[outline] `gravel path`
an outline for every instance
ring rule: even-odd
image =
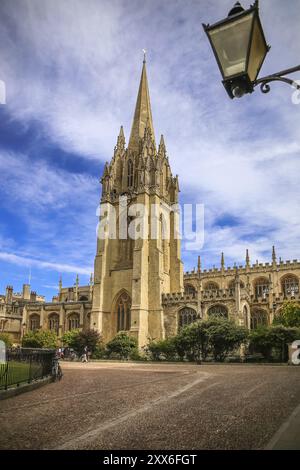
[[[42,388],[0,402],[0,417],[1,423],[0,448],[5,449],[257,449],[264,448],[278,429],[300,403],[300,371],[298,367],[251,365],[183,365],[171,364],[63,363],[64,376],[62,382],[49,384]]]

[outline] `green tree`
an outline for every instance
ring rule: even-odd
[[[10,348],[12,346],[13,342],[12,336],[10,334],[6,333],[0,333],[0,341],[3,341],[5,343],[6,347],[6,348]]]
[[[163,356],[164,361],[165,360],[175,360],[176,358],[176,352],[175,338],[165,338],[167,339],[160,340],[156,340],[149,342],[146,349],[147,353],[150,353],[150,356],[152,360],[157,361],[161,360]]]
[[[210,349],[208,333],[207,328],[208,322],[200,321],[192,324],[182,329],[174,340],[176,349],[178,355],[182,360],[185,356],[189,360],[194,361],[198,361],[206,358],[208,354]]]
[[[276,325],[280,324],[286,327],[299,327],[300,329],[300,305],[298,302],[290,301],[286,301],[283,305],[283,306],[280,313],[281,314],[274,318],[274,324]]]
[[[34,331],[30,331],[23,336],[22,341],[22,347],[39,348],[44,348],[53,349],[57,347],[58,342],[58,338],[55,332],[47,330],[38,330]]]
[[[73,348],[80,356],[87,346],[88,351],[93,354],[101,341],[100,335],[98,331],[93,329],[89,329],[87,330],[83,330],[78,332],[78,330],[73,330],[73,333],[69,331],[69,337],[65,338],[70,342],[69,347]]]
[[[212,318],[206,322],[206,327],[208,336],[208,340],[214,359],[217,361],[223,362],[228,354],[236,349],[244,342],[245,342],[248,336],[248,331],[243,327],[237,326],[232,322],[224,318]]]
[[[75,350],[77,349],[78,339],[79,333],[80,335],[80,330],[76,329],[74,329],[66,332],[62,335],[61,340],[63,346],[66,346]]]
[[[121,359],[129,359],[131,355],[136,355],[138,348],[137,339],[134,337],[129,335],[125,332],[121,330],[108,344],[107,342],[106,348],[108,357],[113,357]]]

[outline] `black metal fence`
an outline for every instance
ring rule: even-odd
[[[19,348],[15,349],[7,350],[6,355],[6,360],[4,363],[0,363],[0,390],[5,390],[11,387],[15,387],[25,383],[30,383],[36,380],[52,375],[52,368],[53,360],[56,354],[55,350],[36,349],[24,348]]]

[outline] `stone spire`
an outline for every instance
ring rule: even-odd
[[[277,259],[276,255],[275,246],[273,246],[272,249],[272,262],[273,266],[276,266],[277,264]]]
[[[222,251],[221,256],[221,269],[223,270],[225,266],[225,263],[224,254]]]
[[[250,267],[250,260],[249,251],[250,250],[246,249],[246,267]]]
[[[146,62],[144,57],[142,72],[136,105],[132,127],[129,141],[128,148],[130,150],[138,151],[140,142],[144,137],[146,126],[150,129],[152,136],[153,140],[155,141],[154,129],[153,125],[149,92],[146,69]]]
[[[158,153],[165,154],[166,152],[166,148],[165,144],[164,137],[165,136],[161,135],[160,142],[159,146]]]
[[[120,150],[124,150],[125,146],[125,138],[124,133],[123,126],[121,126],[120,129],[119,135],[117,141],[116,149]]]
[[[199,274],[201,271],[201,258],[199,254],[198,259],[198,261],[197,270]]]

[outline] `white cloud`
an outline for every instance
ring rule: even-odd
[[[282,256],[295,257],[299,254],[300,223],[299,216],[300,191],[298,181],[300,167],[299,108],[291,103],[291,90],[283,84],[273,84],[270,95],[262,95],[259,90],[241,100],[229,100],[222,86],[220,76],[207,40],[201,29],[201,22],[213,22],[223,17],[232,6],[232,0],[186,1],[143,1],[16,0],[6,4],[6,11],[19,36],[15,43],[8,27],[2,26],[0,64],[7,87],[7,106],[13,117],[22,121],[37,120],[50,140],[66,150],[78,153],[88,160],[110,160],[120,124],[124,124],[128,140],[138,84],[143,48],[148,49],[148,71],[157,141],[159,130],[164,133],[173,171],[179,174],[183,200],[206,203],[206,253],[210,260],[220,251],[225,251],[230,259],[242,259],[249,244],[254,257],[263,258],[274,242],[278,245]],[[63,175],[40,164],[35,164],[33,185],[29,184],[23,157],[17,156],[14,161],[17,176],[8,175],[4,187],[17,199],[20,194],[42,212],[47,205],[66,212],[66,227],[59,227],[72,241],[69,247],[60,241],[58,228],[50,225],[51,245],[59,257],[82,259],[94,250],[94,219],[86,213],[89,195],[93,199],[95,181],[81,175]],[[268,42],[272,45],[261,74],[271,73],[296,64],[300,32],[298,26],[300,17],[299,0],[289,1],[289,8],[278,0],[265,0],[261,5],[261,15]],[[229,229],[216,227],[215,220],[224,213],[237,218],[240,225]],[[46,217],[31,217],[31,227],[46,234],[49,223]],[[69,227],[75,221],[75,213],[80,214],[80,234]],[[76,210],[72,208],[73,187],[78,188],[76,195]],[[191,254],[186,253],[187,267],[192,263]],[[33,247],[36,239],[32,233],[29,241]],[[1,166],[5,173],[5,160]]]
[[[0,259],[20,266],[34,267],[48,269],[61,273],[75,273],[89,275],[91,271],[91,267],[74,266],[72,265],[56,263],[46,262],[42,260],[38,259],[34,259],[20,256],[10,253],[0,252]]]

